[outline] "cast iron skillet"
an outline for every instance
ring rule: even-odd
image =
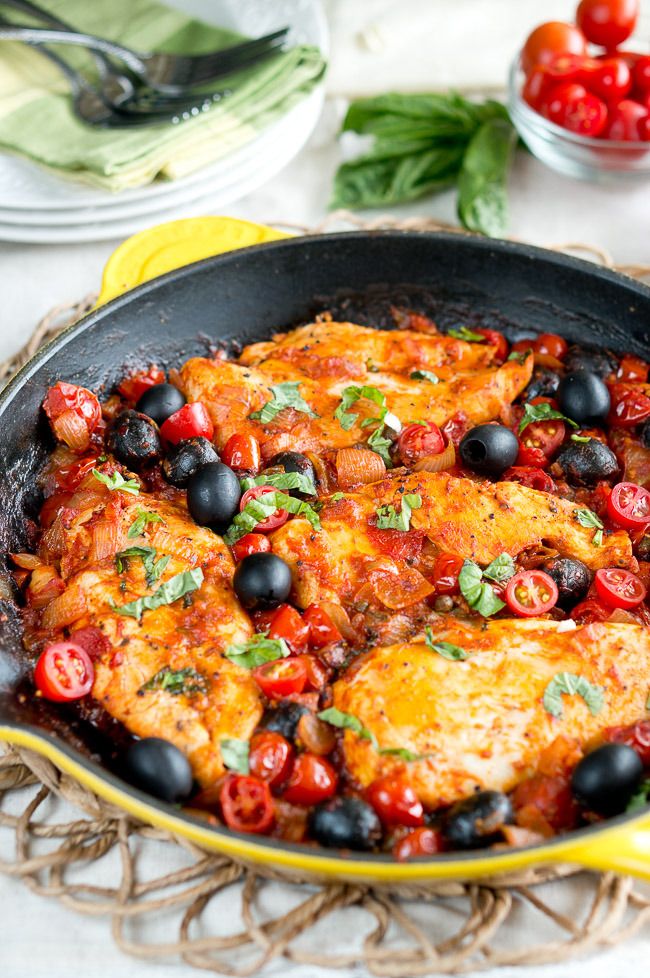
[[[265,338],[276,329],[309,320],[315,312],[331,309],[336,317],[374,325],[391,325],[390,302],[429,313],[443,329],[452,325],[491,326],[504,330],[511,339],[544,331],[558,331],[570,340],[650,356],[650,289],[610,272],[574,259],[522,245],[446,234],[376,232],[309,237],[265,244],[203,261],[149,282],[86,317],[38,353],[0,395],[0,536],[3,554],[27,547],[40,500],[34,479],[53,443],[39,406],[49,386],[60,379],[108,392],[129,366],[158,362],[171,367],[224,343],[244,343]],[[301,874],[387,881],[485,875],[545,862],[574,861],[589,866],[633,872],[650,879],[650,812],[625,816],[527,849],[450,855],[398,865],[386,856],[366,856],[287,844],[209,826],[126,785],[109,771],[112,749],[110,731],[99,734],[69,714],[20,694],[28,680],[28,668],[21,652],[19,611],[9,595],[6,566],[0,625],[0,737],[46,754],[60,767],[133,814],[185,836],[206,847]]]

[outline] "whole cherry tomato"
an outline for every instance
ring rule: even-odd
[[[282,735],[276,732],[264,730],[254,735],[250,742],[249,764],[251,775],[267,783],[272,787],[277,787],[285,782],[289,775],[295,754],[293,747]]]
[[[276,509],[276,511],[257,524],[256,531],[259,533],[268,533],[278,528],[287,522],[289,515],[286,509]],[[243,511],[249,502],[261,496],[278,491],[271,486],[267,485],[251,487],[242,496],[240,502],[240,511]]]
[[[487,345],[495,346],[495,358],[497,362],[504,362],[508,354],[508,342],[505,337],[501,332],[487,328],[478,328],[473,331],[485,337]]]
[[[546,95],[553,83],[546,67],[542,65],[537,65],[530,70],[526,77],[524,85],[522,89],[522,97],[525,102],[535,110],[539,109]]]
[[[436,594],[443,594],[454,595],[460,593],[458,577],[464,563],[464,559],[454,554],[443,552],[436,557],[431,584],[434,585]]]
[[[424,816],[424,809],[414,790],[403,775],[390,774],[373,781],[365,791],[367,801],[371,804],[385,825],[403,825],[414,827],[422,825]]]
[[[632,87],[632,73],[624,58],[612,57],[601,60],[595,60],[583,69],[583,82],[593,94],[610,104],[624,98],[630,91]]]
[[[269,699],[280,699],[295,693],[301,693],[306,685],[307,673],[304,663],[296,658],[286,658],[267,662],[253,669],[252,675],[262,691]]]
[[[626,427],[633,427],[650,417],[650,398],[639,389],[621,384],[613,384],[610,389],[611,405],[608,420],[611,425]]]
[[[650,111],[647,117],[639,121],[638,130],[639,128],[639,136],[642,141],[650,141]],[[648,109],[650,110],[650,95],[647,99],[648,105]]]
[[[424,827],[418,827],[397,841],[393,848],[393,855],[395,859],[401,862],[417,857],[433,855],[444,851],[444,841],[441,833],[435,829]]]
[[[540,25],[531,32],[524,45],[521,57],[523,71],[527,73],[536,65],[548,64],[559,55],[566,54],[587,55],[587,47],[585,37],[575,25],[557,21],[550,21]]]
[[[90,446],[91,436],[102,420],[100,403],[94,393],[82,387],[60,381],[49,389],[43,403],[44,410],[50,422],[55,438],[63,442],[76,453],[86,452]]]
[[[505,601],[512,612],[523,617],[534,617],[550,611],[558,601],[558,588],[553,579],[543,571],[536,569],[519,572],[509,579],[505,593]]]
[[[609,518],[617,525],[629,530],[644,529],[650,524],[650,491],[634,483],[619,483],[613,489],[607,500],[607,510]]]
[[[576,605],[571,612],[570,616],[573,620],[582,625],[605,621],[610,617],[611,609],[602,605],[599,601],[593,598],[589,598],[584,601]]]
[[[118,391],[125,400],[135,403],[150,387],[158,385],[165,382],[166,376],[164,371],[156,365],[152,365],[147,370],[139,371],[124,378],[118,386]]]
[[[648,118],[648,109],[639,103],[630,99],[622,99],[611,108],[608,122],[603,134],[606,139],[621,141],[637,141],[641,140],[640,129],[640,124]]]
[[[192,402],[185,405],[179,410],[170,416],[163,424],[160,429],[162,437],[169,443],[174,445],[183,440],[200,436],[212,440],[214,433],[214,426],[205,406],[200,402]]]
[[[551,356],[557,359],[562,360],[568,351],[568,344],[566,340],[557,334],[549,333],[542,333],[535,340],[533,346],[534,351],[541,354]]]
[[[240,561],[254,553],[262,553],[271,551],[271,544],[267,537],[259,533],[248,533],[233,544],[231,549],[233,556],[236,561]]]
[[[513,466],[505,471],[501,477],[501,481],[511,481],[516,482],[526,487],[545,492],[554,492],[556,488],[555,484],[549,475],[540,468],[532,466]]]
[[[339,642],[343,639],[340,632],[333,623],[329,615],[318,604],[310,604],[303,613],[303,621],[309,625],[309,644],[311,648],[319,649],[324,647],[329,644]]]
[[[616,375],[617,379],[623,382],[634,382],[647,383],[650,367],[648,363],[640,358],[630,354],[626,354],[621,359]]]
[[[441,454],[445,447],[445,442],[439,427],[431,421],[423,424],[414,423],[407,425],[402,431],[398,439],[398,450],[400,458],[404,465],[412,464],[424,456]]]
[[[304,620],[296,609],[288,604],[283,604],[274,611],[269,630],[269,638],[277,640],[283,639],[294,654],[306,649],[310,634],[310,622]]]
[[[604,101],[588,91],[584,86],[575,82],[566,82],[553,87],[545,98],[541,106],[541,112],[550,121],[563,128],[580,135],[590,137],[597,137],[604,131],[608,118],[608,110]]]
[[[576,16],[577,25],[586,39],[609,50],[615,49],[633,33],[639,13],[639,0],[581,0],[578,6]]]
[[[324,758],[310,753],[303,753],[298,756],[293,767],[287,786],[283,793],[283,797],[292,804],[307,805],[315,805],[333,796],[336,791],[338,776],[332,764]]]
[[[237,774],[229,774],[220,791],[220,801],[223,818],[229,828],[239,832],[263,834],[269,831],[274,821],[274,805],[268,784],[258,778]]]
[[[261,454],[259,442],[252,434],[233,434],[228,440],[220,454],[223,463],[234,469],[258,472],[261,460]]]
[[[650,93],[650,55],[643,55],[638,57],[633,70],[634,85],[641,91],[645,93]]]
[[[42,696],[54,702],[64,702],[77,700],[88,694],[92,687],[94,679],[94,668],[89,655],[81,645],[71,641],[61,641],[48,646],[39,657],[34,673],[34,682]]]
[[[637,607],[642,603],[646,596],[646,588],[639,578],[630,571],[620,568],[598,569],[595,576],[595,584],[598,597],[603,603],[613,608],[619,608],[627,610]]]
[[[606,728],[603,732],[603,738],[608,741],[623,743],[631,747],[636,751],[645,767],[650,767],[650,720],[639,720],[632,725]]]

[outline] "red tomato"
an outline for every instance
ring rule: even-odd
[[[452,595],[460,593],[458,578],[459,574],[464,562],[462,557],[449,553],[443,552],[436,557],[431,584],[434,584],[436,594],[447,594]]]
[[[612,57],[594,61],[584,68],[582,80],[591,92],[610,104],[617,102],[628,94],[632,87],[632,72],[624,59],[617,57]]]
[[[286,509],[276,509],[276,511],[257,524],[257,533],[267,533],[283,525],[287,522],[289,514]],[[243,511],[245,507],[250,501],[266,494],[278,491],[272,487],[268,486],[256,486],[249,489],[242,495],[240,502],[240,511]]]
[[[232,546],[232,553],[235,560],[240,561],[251,554],[267,552],[271,551],[271,544],[267,537],[259,533],[248,533],[237,541]]]
[[[573,82],[565,82],[553,87],[544,100],[540,108],[541,113],[550,121],[563,128],[583,136],[596,137],[602,133],[607,123],[608,113],[606,103],[589,92],[583,85]]]
[[[343,639],[340,631],[336,627],[327,613],[316,604],[310,604],[303,613],[303,621],[307,623],[309,627],[309,644],[311,648],[319,649],[324,647],[329,644],[339,642]]]
[[[555,484],[549,475],[540,468],[532,466],[514,466],[506,470],[501,477],[501,481],[511,481],[516,482],[526,487],[546,492],[554,492],[556,488]]]
[[[505,361],[508,354],[508,342],[505,337],[501,332],[487,328],[478,328],[473,331],[484,336],[488,345],[495,347],[495,359],[501,362]]]
[[[417,857],[437,854],[444,850],[444,842],[441,833],[436,830],[425,827],[418,827],[396,842],[393,848],[393,855],[395,859],[401,862]]]
[[[286,658],[265,663],[252,670],[252,675],[264,694],[270,699],[280,699],[294,693],[301,693],[306,685],[307,673],[305,665],[296,658]]]
[[[512,801],[516,814],[516,824],[528,828],[549,834],[574,827],[578,813],[578,807],[573,797],[568,779],[562,776],[539,773],[517,784],[512,795]]]
[[[70,640],[73,643],[82,647],[93,661],[98,660],[103,655],[110,650],[111,646],[109,641],[102,631],[96,626],[87,626],[71,633]]]
[[[559,419],[549,419],[551,420],[533,422],[526,427],[519,437],[521,448],[527,450],[540,450],[546,462],[539,464],[533,461],[519,461],[523,457],[521,450],[517,459],[517,465],[532,465],[541,468],[545,468],[551,458],[563,442],[566,434],[565,423]]]
[[[54,702],[63,702],[77,700],[89,693],[94,682],[94,668],[89,655],[81,645],[70,641],[61,641],[48,646],[40,656],[34,670],[34,682],[43,697]]]
[[[639,0],[581,0],[577,9],[576,18],[577,24],[586,39],[609,50],[614,49],[629,37],[634,31],[639,11]]]
[[[536,337],[531,338],[525,338],[515,342],[512,346],[512,352],[527,353],[533,351]]]
[[[310,625],[308,621],[304,621],[299,612],[289,604],[283,604],[275,610],[270,624],[269,639],[283,639],[294,653],[300,652],[306,648],[310,632]]]
[[[76,462],[65,466],[61,466],[55,473],[55,478],[58,486],[69,491],[76,489],[79,484],[98,464],[98,456],[93,454]]]
[[[441,432],[437,425],[431,422],[427,422],[423,425],[415,423],[407,425],[402,431],[398,439],[398,450],[400,458],[404,465],[410,465],[424,456],[440,454],[446,446]]]
[[[79,386],[60,381],[49,389],[43,403],[44,410],[50,422],[54,434],[58,441],[62,441],[75,452],[80,453],[87,451],[90,445],[91,436],[102,420],[101,409],[98,399],[91,391]]]
[[[220,800],[223,817],[228,827],[234,831],[263,834],[269,831],[274,821],[274,805],[268,784],[258,778],[236,774],[229,774],[220,790]]]
[[[226,443],[221,453],[221,459],[229,468],[258,472],[261,460],[261,454],[259,442],[252,434],[233,434]]]
[[[254,735],[250,744],[249,764],[251,775],[267,783],[272,787],[277,787],[287,780],[294,758],[294,750],[291,744],[280,734],[272,731],[263,731]]]
[[[160,430],[163,437],[167,442],[174,445],[183,440],[198,436],[202,436],[211,441],[214,434],[214,426],[204,405],[200,402],[192,402],[184,405],[181,409],[170,416],[163,424]]]
[[[603,732],[603,736],[606,741],[611,741],[625,744],[631,747],[636,751],[645,767],[650,767],[650,720],[641,720],[627,726],[606,728]]]
[[[638,577],[628,570],[617,568],[598,569],[595,576],[596,593],[601,601],[613,608],[631,609],[636,607],[642,603],[646,595],[646,588]]]
[[[309,805],[315,805],[333,796],[336,790],[338,779],[337,773],[331,763],[322,757],[308,753],[303,753],[297,757],[286,788],[282,796],[292,804]]]
[[[622,99],[612,107],[607,125],[603,133],[606,139],[622,141],[640,141],[640,124],[648,118],[648,109],[639,103],[631,99]]]
[[[411,785],[407,782],[403,776],[389,774],[372,782],[366,790],[366,799],[373,807],[383,823],[387,825],[403,825],[414,827],[423,825],[424,811],[423,807]]]
[[[609,617],[611,613],[611,608],[607,608],[594,598],[589,598],[584,601],[576,605],[571,612],[570,617],[577,622],[584,625],[596,622],[606,621]]]
[[[650,141],[650,111],[649,114],[645,119],[640,120],[639,125],[639,136],[642,141]],[[648,96],[648,109],[650,109],[650,96]]]
[[[645,361],[640,358],[630,354],[622,356],[616,375],[617,379],[623,382],[637,382],[646,383],[648,379],[648,375],[650,367]]]
[[[650,55],[641,55],[637,60],[633,70],[634,85],[644,93],[650,93]]]
[[[633,427],[650,417],[650,398],[640,390],[621,384],[614,384],[610,387],[611,405],[608,420],[611,425],[626,427]]]
[[[464,411],[457,411],[442,427],[441,432],[447,440],[457,448],[464,435],[473,427],[473,423],[469,419]]]
[[[566,54],[587,55],[587,47],[585,38],[579,29],[572,24],[555,21],[551,21],[540,25],[531,32],[527,39],[523,48],[521,58],[523,71],[527,73],[536,65],[548,64],[559,55]]]
[[[557,359],[562,360],[568,351],[568,344],[566,340],[557,334],[549,333],[542,333],[535,340],[533,346],[534,351],[538,353],[555,357]]]
[[[519,572],[509,579],[505,593],[505,601],[512,612],[523,617],[533,617],[546,613],[554,607],[558,599],[558,590],[557,586],[551,577],[541,570],[535,569]]]
[[[164,383],[166,379],[165,372],[156,365],[152,365],[145,371],[139,371],[123,379],[118,387],[118,391],[125,400],[135,403],[151,387]]]
[[[299,661],[305,666],[306,672],[306,679],[305,690],[310,691],[320,691],[326,684],[330,676],[330,671],[321,661],[317,656],[305,653],[297,656],[295,661]],[[322,723],[322,721],[317,722]]]
[[[532,447],[528,447],[520,444],[520,447],[516,461],[516,468],[532,468],[545,469],[551,462],[540,448]]]
[[[521,94],[524,101],[533,108],[538,110],[543,99],[551,86],[552,82],[546,66],[539,65],[532,68],[527,75]]]

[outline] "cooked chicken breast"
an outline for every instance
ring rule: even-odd
[[[344,735],[344,751],[349,772],[362,786],[395,769],[406,766],[409,780],[424,803],[431,806],[447,804],[483,788],[508,790],[534,771],[540,752],[561,733],[584,744],[605,727],[645,715],[650,663],[650,637],[645,627],[629,624],[594,624],[566,632],[556,621],[493,621],[482,629],[450,623],[435,632],[435,640],[459,645],[469,655],[465,661],[449,661],[422,642],[378,648],[361,657],[334,686],[334,706],[357,717],[376,738],[379,748],[400,748],[425,757],[408,763],[380,753],[371,742],[348,730]],[[581,676],[602,690],[603,706],[594,716],[580,695],[562,696],[562,716],[555,718],[543,705],[544,692],[554,676],[564,671]]]

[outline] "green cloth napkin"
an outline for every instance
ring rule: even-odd
[[[114,192],[146,184],[156,179],[175,179],[196,170],[244,145],[312,91],[324,74],[326,63],[318,48],[301,45],[231,76],[214,86],[230,88],[233,93],[199,116],[175,125],[168,123],[139,129],[107,130],[94,128],[79,121],[72,110],[66,79],[53,64],[37,50],[16,42],[1,42],[0,47],[0,148],[25,156],[61,174]],[[118,41],[137,50],[200,54],[241,41],[241,36],[199,21],[151,0],[39,0],[39,4],[79,29]],[[76,67],[92,71],[92,62],[85,50],[57,45],[57,51]],[[29,18],[3,8],[3,16],[27,24]]]

